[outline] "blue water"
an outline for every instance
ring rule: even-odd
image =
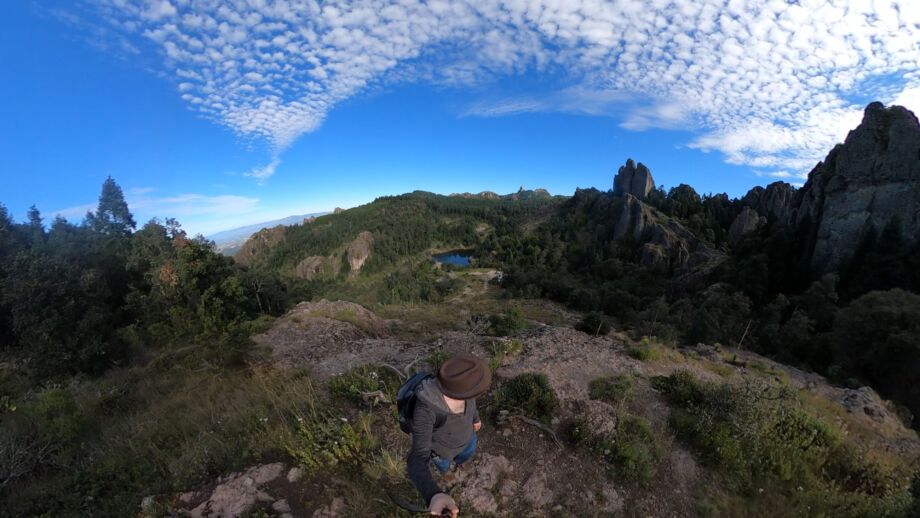
[[[444,264],[448,264],[461,267],[466,267],[470,266],[470,259],[472,255],[470,252],[454,251],[437,254],[433,256],[434,261]]]

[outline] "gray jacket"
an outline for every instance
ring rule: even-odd
[[[475,399],[467,400],[464,412],[460,414],[451,413],[435,380],[431,379],[424,381],[418,393],[412,420],[412,444],[407,460],[407,468],[410,479],[428,504],[433,496],[441,491],[432,477],[429,465],[432,452],[444,459],[452,459],[466,448],[474,434],[473,424],[480,422]],[[437,427],[440,415],[443,424]]]

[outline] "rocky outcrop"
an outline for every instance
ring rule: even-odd
[[[244,266],[251,266],[260,256],[264,256],[268,250],[283,240],[286,228],[283,224],[270,228],[261,230],[255,233],[244,243],[240,249],[234,256],[235,261]]]
[[[362,231],[348,247],[346,251],[346,258],[350,267],[350,275],[355,275],[360,272],[362,267],[370,256],[374,237],[369,231]]]
[[[780,224],[788,224],[794,220],[796,197],[796,189],[791,185],[785,182],[775,182],[765,187],[757,186],[749,191],[741,200],[745,206],[750,207],[767,220],[776,222]]]
[[[305,258],[295,267],[294,274],[299,278],[307,280],[312,280],[324,277],[333,277],[338,274],[338,270],[337,266],[341,263],[333,256],[328,257],[320,256],[309,256]]]
[[[728,235],[729,241],[732,245],[736,245],[747,235],[761,228],[766,222],[766,218],[750,207],[745,207],[739,215],[734,220],[729,229]]]
[[[710,249],[688,230],[679,223],[658,212],[655,208],[641,201],[631,194],[627,194],[614,227],[614,239],[630,238],[637,243],[641,243],[640,262],[648,267],[662,264],[678,268],[695,268],[708,263],[721,261],[722,254]]]
[[[811,171],[807,182],[801,191],[796,223],[806,236],[806,260],[813,274],[818,275],[837,270],[848,262],[866,235],[872,231],[880,233],[889,222],[897,220],[906,239],[914,241],[920,232],[920,124],[914,114],[900,106],[885,107],[876,101],[866,108],[862,123],[849,133],[844,143],[837,146]]]
[[[265,486],[280,478],[284,472],[285,467],[281,462],[253,467],[243,472],[234,473],[222,478],[214,489],[208,494],[204,495],[204,500],[188,512],[188,516],[193,518],[214,517],[228,517],[243,516],[259,504],[273,504],[277,501],[267,492]],[[200,499],[200,493],[187,493],[179,496],[180,502],[193,502]],[[277,507],[290,509],[285,501],[279,500],[283,503]]]
[[[628,159],[625,165],[619,168],[618,172],[614,179],[613,188],[615,194],[630,194],[641,200],[645,200],[649,192],[655,188],[655,185],[650,170],[640,162],[637,166],[632,159]]]

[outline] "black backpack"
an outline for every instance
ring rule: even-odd
[[[403,432],[411,434],[412,430],[412,418],[414,413],[417,397],[417,392],[423,381],[435,378],[430,373],[420,372],[409,378],[398,390],[396,398],[398,419],[400,428]],[[438,413],[436,416],[435,428],[442,426],[446,419],[446,415]]]

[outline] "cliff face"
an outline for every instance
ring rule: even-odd
[[[873,230],[879,234],[890,221],[897,220],[908,241],[916,241],[920,227],[920,124],[914,114],[900,106],[885,107],[880,103],[872,103],[866,108],[863,122],[848,135],[844,143],[835,147],[826,158],[813,169],[802,191],[796,222],[807,230],[809,238],[807,259],[812,271],[819,273],[833,271],[846,264],[867,233]]]
[[[780,182],[753,189],[741,200],[747,209],[736,219],[738,235],[745,227],[750,228],[754,219],[748,208],[772,223],[793,226],[802,241],[803,256],[798,259],[811,275],[818,276],[845,268],[870,231],[879,235],[890,222],[897,221],[906,241],[913,242],[920,238],[920,124],[914,114],[900,106],[885,107],[880,103],[872,103],[866,108],[862,122],[809,173],[807,183],[797,191],[788,184]]]

